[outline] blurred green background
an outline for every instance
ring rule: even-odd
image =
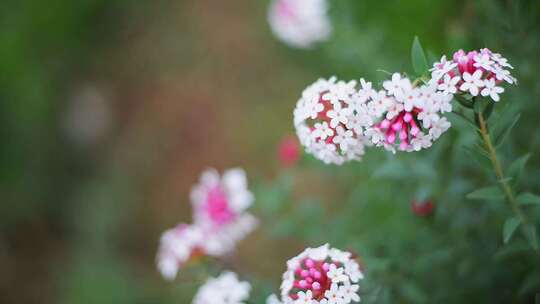
[[[372,285],[384,286],[394,303],[438,302],[463,303],[463,299],[494,303],[529,302],[540,286],[538,255],[510,257],[500,266],[490,257],[499,250],[501,221],[489,207],[462,201],[465,191],[481,186],[492,177],[475,166],[456,145],[470,141],[464,126],[456,122],[456,127],[430,151],[391,160],[385,153],[369,153],[364,162],[342,167],[325,166],[311,159],[284,173],[276,158],[276,145],[284,135],[292,133],[292,110],[304,87],[319,77],[335,75],[344,79],[370,78],[377,82],[388,76],[378,70],[411,72],[409,49],[415,35],[419,36],[424,47],[437,57],[455,50],[488,47],[506,56],[514,66],[520,86],[508,90],[501,103],[519,104],[524,114],[504,154],[510,158],[532,152],[523,185],[530,191],[540,191],[540,132],[536,132],[539,103],[540,2],[491,0],[451,1],[415,0],[403,1],[331,0],[332,38],[312,51],[292,50],[272,37],[266,21],[267,1],[164,1],[94,0],[4,1],[0,14],[0,242],[0,303],[188,303],[200,282],[191,279],[189,269],[174,283],[165,282],[156,271],[154,260],[160,233],[180,221],[190,222],[189,190],[205,167],[244,167],[257,194],[256,211],[263,219],[261,228],[242,243],[237,254],[227,265],[255,282],[257,300],[276,290],[287,259],[306,246],[330,242],[360,251],[366,247],[366,266],[374,269]],[[409,202],[424,181],[441,204],[434,222],[419,222],[409,211]],[[424,256],[424,266],[389,265],[397,257],[411,261]],[[278,208],[289,208],[285,218],[273,222]],[[410,176],[396,175],[409,167]],[[372,301],[385,302],[383,295]]]

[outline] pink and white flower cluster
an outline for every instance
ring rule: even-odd
[[[205,284],[200,287],[195,296],[192,303],[195,304],[244,304],[248,300],[251,286],[248,282],[240,281],[234,272],[226,271],[218,276],[217,278],[211,278],[207,280]]]
[[[414,86],[410,80],[395,72],[390,80],[384,82],[382,90],[376,91],[370,82],[360,79],[360,85],[357,89],[357,81],[338,81],[333,77],[328,80],[320,79],[305,89],[294,111],[294,122],[299,139],[307,152],[327,163],[340,164],[352,160],[360,160],[367,146],[381,146],[393,152],[397,150],[411,152],[428,147],[450,127],[450,123],[441,115],[452,110],[451,102],[453,95],[438,91],[435,85]]]
[[[358,282],[364,277],[359,265],[352,257],[351,253],[330,247],[327,243],[319,248],[307,248],[300,254],[287,262],[287,270],[283,275],[283,280],[281,286],[281,300],[276,296],[271,296],[267,299],[267,303],[299,304],[301,303],[318,304],[345,304],[353,302],[360,302],[360,297],[358,291],[359,287]]]
[[[258,223],[257,219],[245,210],[253,203],[254,197],[247,187],[247,179],[244,171],[239,168],[227,170],[221,178],[215,169],[209,169],[202,174],[199,184],[193,187],[191,195],[194,222],[190,225],[181,224],[174,228],[165,231],[161,238],[157,258],[157,264],[160,271],[166,279],[174,279],[180,267],[194,257],[206,255],[219,257],[232,252],[235,248],[237,243],[255,229]]]
[[[451,94],[469,94],[473,96],[489,96],[492,100],[496,102],[500,100],[499,94],[504,93],[504,88],[500,86],[504,82],[511,84],[516,84],[517,80],[512,76],[510,70],[514,68],[509,64],[507,59],[498,54],[493,52],[486,48],[476,51],[467,52],[460,50],[454,53],[452,60],[448,60],[444,55],[439,62],[436,62],[431,70],[432,74],[432,82],[436,84],[439,91]]]
[[[393,152],[397,149],[401,151],[418,151],[431,146],[433,141],[437,139],[448,130],[451,124],[442,114],[452,111],[451,101],[454,95],[438,91],[436,85],[425,84],[418,86],[414,86],[409,79],[395,72],[391,79],[383,83],[384,90],[371,93],[372,98],[369,104],[376,122],[366,130],[365,135],[377,146],[381,146]]]
[[[328,39],[332,30],[331,23],[328,16],[328,7],[327,0],[273,0],[268,11],[268,17],[269,23],[274,34],[281,40],[292,47],[299,48],[310,48],[316,43]]]
[[[333,77],[327,80],[320,79],[305,89],[294,110],[294,124],[301,144],[305,147],[307,152],[312,154],[326,163],[340,164],[350,160],[360,160],[364,152],[365,145],[369,143],[364,135],[365,127],[372,125],[372,117],[369,113],[367,101],[367,96],[360,94],[356,87],[356,81],[344,82]]]

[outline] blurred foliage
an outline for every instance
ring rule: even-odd
[[[94,55],[107,46],[123,23],[118,20],[158,7],[154,2],[88,0],[84,1],[8,1],[0,14],[0,137],[3,141],[0,157],[0,190],[3,202],[0,206],[0,267],[6,270],[7,278],[0,280],[0,303],[188,303],[201,281],[201,273],[218,271],[204,265],[189,267],[174,285],[162,281],[154,269],[152,257],[158,237],[156,226],[141,236],[133,213],[139,203],[142,178],[136,170],[130,171],[113,162],[100,161],[66,143],[60,129],[61,113],[71,85],[90,66],[107,65]],[[262,234],[276,244],[292,242],[312,247],[326,242],[356,252],[366,272],[362,288],[364,303],[470,303],[531,303],[536,292],[540,292],[540,261],[538,253],[531,250],[523,236],[516,234],[505,246],[502,231],[511,210],[501,201],[473,200],[465,198],[468,193],[496,182],[484,159],[474,156],[475,134],[470,125],[455,115],[452,119],[453,128],[428,151],[392,156],[381,152],[369,151],[363,162],[338,167],[327,166],[306,155],[299,166],[279,173],[271,181],[260,179],[253,185],[257,196],[256,212],[263,219]],[[343,0],[332,2],[333,37],[316,50],[308,52],[288,49],[277,42],[263,52],[281,54],[285,62],[278,63],[323,76],[335,74],[344,79],[364,77],[380,81],[387,77],[386,71],[413,72],[409,49],[414,37],[420,38],[430,60],[458,49],[488,47],[505,55],[514,66],[519,86],[507,90],[496,107],[490,125],[502,117],[514,117],[504,111],[521,113],[521,117],[499,150],[506,169],[512,172],[524,167],[516,189],[540,194],[540,133],[536,131],[536,117],[540,111],[540,83],[537,78],[540,70],[540,2],[533,0],[509,1],[498,0],[444,1],[414,0],[369,1]],[[254,283],[254,303],[261,303],[268,293],[278,291],[280,273],[285,270],[285,262],[280,256],[272,279],[248,271],[240,274]],[[422,218],[410,213],[410,202],[414,199],[432,198],[435,203],[435,215]],[[261,23],[255,26],[265,39],[272,40],[264,20],[266,1],[260,1],[254,14]],[[261,261],[277,259],[279,249],[293,256],[296,249],[278,245],[275,252],[263,248],[257,251],[266,255]],[[538,228],[540,209],[536,203],[523,206]],[[35,248],[55,254],[35,253]],[[288,124],[289,117],[278,120]],[[273,132],[271,125],[263,132]],[[251,257],[259,264],[261,257]],[[290,99],[291,110],[296,100]]]

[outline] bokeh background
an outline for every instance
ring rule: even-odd
[[[491,299],[491,303],[529,302],[540,285],[538,255],[505,258],[501,267],[491,258],[499,249],[501,218],[494,217],[491,208],[463,201],[463,194],[491,178],[455,146],[471,140],[462,123],[429,152],[392,161],[385,153],[369,152],[364,162],[341,167],[325,166],[309,158],[293,169],[282,169],[275,154],[280,138],[293,133],[292,110],[303,88],[320,77],[336,75],[344,79],[369,78],[379,82],[388,76],[383,71],[411,71],[409,48],[416,34],[433,57],[457,50],[488,47],[505,55],[515,65],[519,86],[509,90],[502,102],[518,104],[524,112],[507,151],[511,156],[532,152],[524,185],[531,191],[539,189],[540,167],[540,133],[536,131],[539,102],[540,2],[533,0],[408,1],[330,0],[334,31],[330,40],[309,51],[293,50],[274,38],[266,21],[268,1],[156,0],[152,1],[98,0],[9,1],[3,1],[0,23],[0,303],[189,303],[199,283],[188,269],[173,283],[162,280],[154,265],[160,232],[180,222],[190,222],[189,192],[202,170],[212,166],[221,169],[239,166],[245,168],[257,198],[255,212],[263,220],[260,228],[240,244],[237,254],[223,263],[255,283],[257,302],[278,287],[286,260],[305,246],[330,242],[360,251],[367,247],[377,281],[372,284],[386,287],[393,303],[419,303],[443,299],[449,303]],[[411,215],[409,203],[421,185],[438,200],[437,221],[420,220]],[[426,265],[409,263],[423,258]]]

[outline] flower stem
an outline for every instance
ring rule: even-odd
[[[519,206],[512,189],[509,184],[509,179],[505,177],[501,164],[497,156],[496,150],[491,141],[488,130],[488,127],[482,111],[476,113],[477,116],[477,121],[479,129],[479,132],[492,164],[499,183],[502,190],[513,211],[521,222],[526,225],[527,219],[525,215]]]

